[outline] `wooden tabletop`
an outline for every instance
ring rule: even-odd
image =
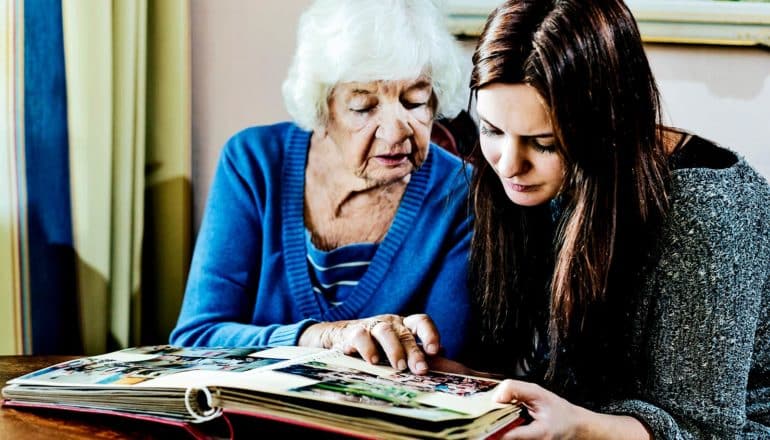
[[[109,416],[80,414],[54,410],[31,410],[0,407],[0,439],[45,440],[100,439],[190,439],[190,435],[181,430],[166,426]],[[0,387],[12,378],[61,362],[75,358],[74,356],[0,356]]]

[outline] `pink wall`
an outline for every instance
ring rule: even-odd
[[[241,129],[258,124],[266,124],[289,119],[284,109],[280,91],[281,84],[287,71],[294,48],[296,23],[301,12],[310,4],[312,0],[191,0],[192,70],[192,147],[193,197],[196,232],[199,225],[203,208],[221,147],[228,138]]]

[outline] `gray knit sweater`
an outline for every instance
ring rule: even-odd
[[[640,304],[633,319],[633,338],[628,348],[644,375],[630,378],[638,399],[617,401],[598,410],[606,413],[631,415],[645,422],[657,439],[711,438],[716,439],[749,438],[770,438],[770,188],[765,180],[740,157],[737,162],[726,168],[684,168],[673,171],[670,190],[670,210],[659,241],[658,264],[649,271],[642,284]]]

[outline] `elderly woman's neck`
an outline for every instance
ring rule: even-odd
[[[314,137],[315,142],[311,141],[305,173],[305,187],[304,191],[305,207],[304,211],[306,227],[311,231],[314,243],[322,249],[332,249],[346,244],[358,242],[379,242],[389,229],[409,180],[409,176],[392,182],[378,182],[364,179],[356,175],[355,171],[345,166],[339,151],[332,148],[320,139]]]
[[[381,203],[384,195],[387,200],[391,198],[398,202],[409,181],[410,175],[394,181],[381,181],[364,177],[362,172],[351,165],[356,160],[348,160],[334,144],[326,137],[314,134],[311,141],[305,173],[305,197],[319,197],[325,200],[333,206],[335,212],[341,212],[348,203],[361,203],[368,199]]]

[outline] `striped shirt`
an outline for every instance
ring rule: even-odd
[[[345,299],[356,287],[368,269],[378,247],[377,243],[355,243],[339,247],[330,251],[320,250],[313,245],[310,232],[306,230],[306,243],[308,268],[313,291],[326,300],[318,302],[332,308],[343,303]]]

